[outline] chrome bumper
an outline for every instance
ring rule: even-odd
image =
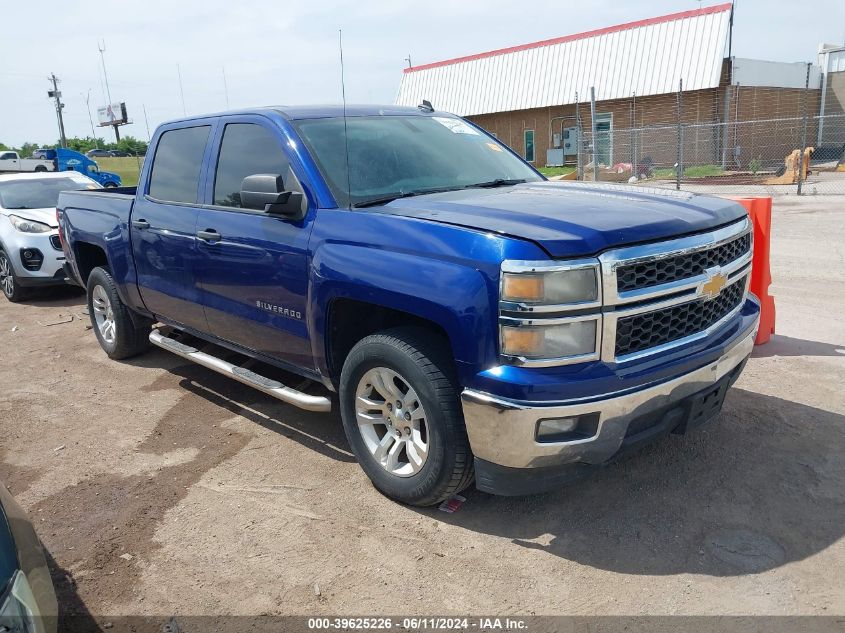
[[[629,423],[635,419],[664,408],[706,389],[730,373],[742,363],[752,351],[759,321],[755,320],[754,325],[746,330],[719,359],[705,366],[671,380],[640,390],[619,395],[613,394],[586,402],[542,403],[522,403],[501,399],[485,393],[467,389],[462,392],[462,404],[469,440],[475,457],[502,466],[513,468],[537,468],[577,462],[600,465],[618,452],[625,438]],[[583,415],[597,412],[600,416],[595,436],[563,442],[536,442],[536,429],[539,419],[562,418]]]

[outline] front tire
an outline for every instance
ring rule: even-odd
[[[447,346],[424,330],[412,328],[398,328],[367,337],[354,346],[344,363],[340,383],[340,403],[344,429],[349,443],[361,466],[376,488],[392,499],[415,506],[435,505],[469,486],[473,478],[473,460],[459,403],[458,388]]]
[[[134,356],[148,349],[151,324],[141,316],[133,316],[131,312],[120,299],[113,278],[108,270],[98,267],[90,273],[87,284],[87,301],[89,314],[94,332],[102,348],[111,359],[119,360]]]
[[[29,289],[22,287],[16,277],[12,263],[8,255],[0,248],[0,289],[9,302],[16,303],[21,301],[29,296]]]

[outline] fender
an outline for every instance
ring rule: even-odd
[[[128,222],[116,214],[98,213],[74,213],[73,207],[62,210],[62,229],[69,243],[75,246],[82,242],[98,247],[104,251],[121,300],[134,310],[147,314],[138,292],[135,269],[132,259],[132,250],[126,247],[130,242]],[[76,258],[77,254],[73,249],[68,259],[76,275],[82,280],[81,272]]]
[[[502,258],[528,259],[541,256],[536,245],[507,237],[434,222],[386,214],[340,209],[320,209],[311,239],[312,257],[308,321],[316,367],[324,375],[329,375],[327,317],[332,301],[342,298],[356,300],[408,313],[436,324],[447,333],[460,374],[476,373],[479,367],[495,364],[497,359],[498,285]]]

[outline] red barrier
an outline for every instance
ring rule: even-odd
[[[775,332],[775,304],[774,299],[769,293],[769,287],[771,283],[770,260],[770,244],[772,201],[772,197],[751,197],[745,198],[731,197],[746,208],[752,221],[754,229],[754,249],[750,287],[750,291],[757,296],[761,304],[760,327],[755,342],[756,346],[767,343]]]

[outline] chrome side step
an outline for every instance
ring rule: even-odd
[[[331,400],[323,396],[316,396],[292,389],[279,382],[260,375],[248,369],[237,366],[224,360],[196,349],[164,335],[159,330],[153,329],[148,338],[152,344],[205,367],[236,380],[280,400],[306,410],[321,412],[329,412],[331,408]]]

